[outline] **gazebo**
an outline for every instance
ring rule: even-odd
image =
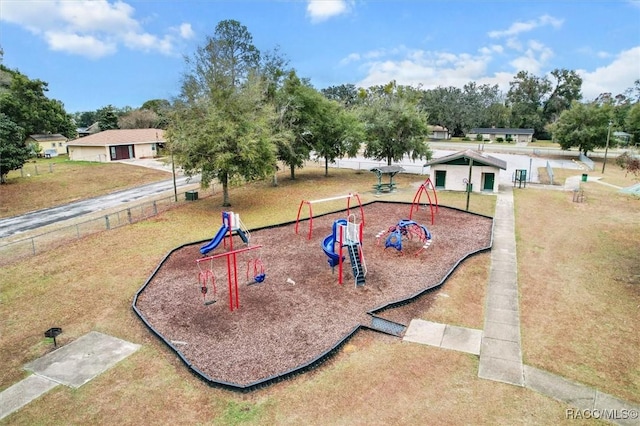
[[[393,181],[395,175],[401,172],[405,171],[403,167],[396,165],[389,166],[384,166],[376,167],[369,170],[373,172],[377,175],[377,183],[373,187],[378,195],[380,193],[384,190],[390,192],[394,191],[396,185]],[[389,183],[382,183],[382,179],[383,175],[389,175]]]

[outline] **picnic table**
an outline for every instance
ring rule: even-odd
[[[381,166],[370,169],[370,171],[374,172],[377,176],[377,183],[373,185],[373,189],[375,189],[377,194],[379,194],[384,191],[385,192],[393,192],[396,188],[396,184],[393,180],[396,174],[405,171],[403,167],[396,165],[389,166]],[[382,182],[382,176],[389,175],[389,182],[385,183]]]

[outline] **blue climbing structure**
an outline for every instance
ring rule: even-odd
[[[328,258],[327,260],[330,267],[335,268],[337,265],[339,269],[339,283],[343,284],[343,265],[345,258],[342,253],[343,248],[347,249],[356,287],[364,286],[367,270],[361,243],[362,237],[362,223],[355,223],[355,215],[350,215],[349,220],[341,219],[334,221],[331,234],[324,238],[322,242],[322,249]],[[339,249],[336,253],[336,245]]]

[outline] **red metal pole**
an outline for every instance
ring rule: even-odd
[[[342,247],[342,243],[343,243],[341,226],[337,226],[338,232],[340,233],[339,242],[339,284],[342,285],[343,283],[343,264]],[[334,240],[335,242],[335,237]]]
[[[235,296],[236,308],[240,308],[239,301],[238,278],[237,273],[237,255],[235,252],[232,256],[233,260],[234,268],[235,291]]]
[[[309,209],[309,227],[308,240],[311,240],[313,223],[313,218],[312,207],[311,203],[308,203]]]
[[[295,233],[298,234],[298,227],[300,215],[302,207],[305,202],[305,200],[302,200],[299,206],[299,207],[297,215],[295,229]]]

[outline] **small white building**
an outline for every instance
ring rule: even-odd
[[[91,161],[106,162],[118,160],[148,158],[153,158],[157,156],[158,146],[163,145],[165,141],[162,129],[155,129],[120,129],[108,130],[82,137],[68,142],[69,159],[77,161]]]
[[[424,165],[430,167],[432,180],[434,185],[437,189],[457,191],[466,191],[469,180],[469,174],[471,171],[471,178],[470,180],[472,192],[495,192],[498,190],[499,172],[507,169],[507,163],[503,160],[490,156],[474,150],[466,150],[429,161]]]
[[[67,154],[67,137],[60,134],[32,134],[26,140],[26,144],[34,144],[40,147],[36,152],[39,152],[41,156],[48,152],[49,156]]]
[[[450,139],[450,135],[449,130],[445,127],[437,125],[434,125],[429,127],[430,132],[429,133],[430,138],[433,139],[444,140],[448,140]]]

